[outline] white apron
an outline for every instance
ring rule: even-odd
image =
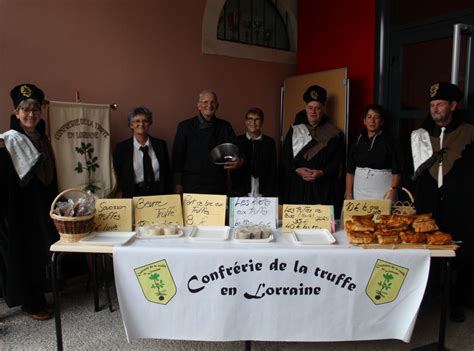
[[[385,193],[391,186],[392,173],[391,170],[382,170],[367,168],[361,168],[357,167],[355,171],[353,191],[353,196],[354,200],[375,199],[382,199]]]

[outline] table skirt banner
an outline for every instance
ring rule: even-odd
[[[148,338],[218,341],[253,340],[294,341],[331,341],[397,339],[409,342],[428,277],[430,258],[428,250],[364,250],[349,247],[344,249],[271,248],[272,243],[247,247],[229,243],[229,249],[222,244],[192,244],[184,237],[183,241],[175,240],[174,247],[164,245],[164,240],[135,240],[132,244],[114,249],[114,268],[120,308],[128,339]]]

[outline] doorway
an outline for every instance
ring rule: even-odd
[[[451,82],[454,25],[458,23],[464,24],[460,37],[460,52],[457,78],[459,88],[468,92],[461,106],[474,112],[474,46],[473,34],[474,22],[474,3],[470,1],[456,0],[448,2],[437,0],[428,3],[399,0],[397,1],[379,1],[379,16],[384,20],[385,36],[385,48],[378,59],[381,67],[376,79],[380,87],[376,100],[385,105],[390,113],[389,125],[391,133],[400,140],[404,155],[409,159],[410,147],[409,143],[411,131],[420,127],[429,112],[428,90],[434,82]]]

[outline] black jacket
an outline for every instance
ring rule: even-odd
[[[214,147],[223,143],[235,143],[235,135],[230,123],[222,119],[215,117],[211,126],[207,128],[201,128],[199,117],[195,117],[182,121],[178,126],[174,142],[172,159],[175,182],[182,185],[184,192],[208,194],[226,194],[226,173],[221,165],[216,165],[212,163],[209,157],[209,153]]]
[[[133,137],[117,144],[113,154],[113,164],[117,177],[119,190],[122,192],[122,198],[130,198],[134,196],[134,178],[133,155]],[[160,176],[159,191],[156,195],[172,194],[169,156],[166,142],[163,140],[149,136],[149,139],[159,163],[160,171]]]

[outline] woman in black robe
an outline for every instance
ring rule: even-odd
[[[31,84],[23,84],[14,88],[10,93],[14,104],[14,113],[11,117],[11,130],[6,133],[19,142],[8,149],[7,147],[0,149],[0,190],[1,194],[0,209],[0,271],[2,292],[8,307],[19,306],[35,320],[45,320],[51,318],[51,308],[47,305],[45,297],[46,271],[49,261],[49,246],[58,240],[58,235],[49,216],[49,208],[57,192],[54,160],[50,143],[45,134],[45,124],[41,118],[41,108],[44,97],[43,91]],[[32,167],[26,170],[18,163],[20,159]],[[24,145],[29,145],[31,152],[24,154],[24,150],[29,149]]]

